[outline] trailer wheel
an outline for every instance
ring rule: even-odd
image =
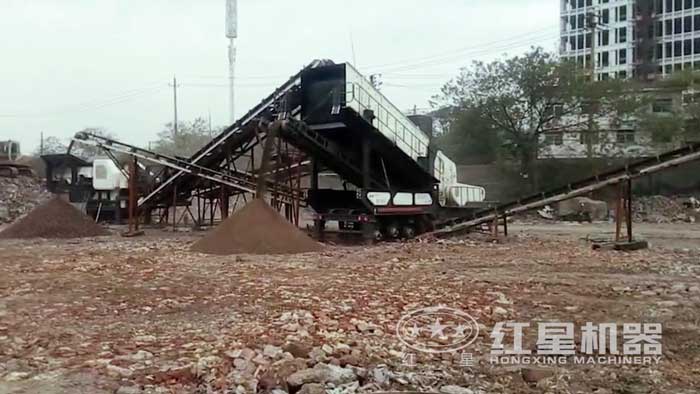
[[[415,237],[416,235],[416,230],[414,226],[415,225],[409,224],[408,225],[404,225],[401,230],[402,236],[406,239],[411,239]]]
[[[401,229],[400,225],[396,222],[391,222],[386,226],[385,231],[387,238],[394,239],[398,239],[401,235]]]

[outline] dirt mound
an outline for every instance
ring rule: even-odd
[[[222,223],[208,235],[194,244],[190,250],[197,252],[218,255],[247,254],[294,254],[321,251],[322,245],[310,238],[295,226],[286,220],[263,200],[256,199]]]
[[[67,202],[56,197],[34,209],[27,215],[0,233],[0,239],[46,238],[51,239],[65,239],[109,235],[107,231]]]

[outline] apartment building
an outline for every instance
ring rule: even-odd
[[[700,0],[561,0],[561,40],[560,53],[562,57],[575,61],[583,67],[591,69],[595,66],[595,75],[598,80],[634,77],[641,79],[652,79],[670,74],[676,70],[700,69]],[[591,54],[595,47],[595,64],[591,63]]]

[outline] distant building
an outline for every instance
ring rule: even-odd
[[[14,160],[21,155],[19,142],[13,141],[0,141],[0,161],[9,161]]]
[[[700,69],[700,0],[560,0],[561,8],[560,16],[561,32],[560,54],[564,58],[572,60],[583,67],[590,68],[592,47],[595,47],[596,57],[595,72],[597,80],[634,77],[640,79],[649,79],[670,74],[678,70],[693,70]]]
[[[540,139],[540,151],[538,157],[542,159],[624,158],[624,159],[650,157],[677,148],[685,142],[677,138],[662,138],[655,136],[647,130],[639,130],[634,118],[627,122],[620,122],[608,118],[596,119],[595,133],[589,133],[586,113],[554,121],[563,124],[574,124],[580,126],[568,128],[562,132],[543,134]],[[653,100],[646,110],[660,116],[676,116],[685,105],[698,102],[700,96],[699,92],[667,88],[648,88],[638,94],[653,95]],[[685,127],[694,127],[694,123],[688,122]]]

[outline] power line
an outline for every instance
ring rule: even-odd
[[[89,105],[80,105],[78,104],[51,111],[31,112],[12,114],[0,114],[0,117],[7,118],[42,117],[47,117],[60,116],[65,114],[80,113],[97,110],[116,105],[136,100],[147,96],[151,96],[168,88],[162,85],[159,87],[144,88],[131,90],[132,93],[119,95],[107,99],[96,101],[91,103],[87,101],[82,103],[90,103]]]
[[[434,60],[439,60],[446,57],[452,58],[476,51],[493,51],[493,46],[497,44],[507,49],[511,45],[515,43],[522,47],[524,43],[528,42],[535,43],[540,42],[545,38],[554,37],[554,32],[558,34],[558,30],[559,24],[535,30],[518,35],[475,45],[457,48],[447,51],[427,56],[409,59],[382,64],[362,67],[363,70],[378,69],[398,67]],[[288,78],[290,75],[250,75],[248,76],[236,76],[236,79],[245,80],[268,80]],[[229,80],[228,76],[204,75],[186,75],[184,78],[208,80],[206,79]]]
[[[464,61],[465,56],[481,56],[514,49],[521,48],[525,46],[531,46],[536,43],[540,43],[546,39],[555,39],[552,35],[548,34],[545,36],[540,36],[536,38],[529,38],[498,46],[484,49],[461,53],[425,61],[413,63],[409,63],[399,66],[390,67],[381,71],[386,72],[395,72],[417,70],[454,63],[456,61]]]
[[[431,55],[426,57],[422,57],[410,59],[383,64],[364,67],[362,69],[375,69],[392,68],[392,66],[401,65],[432,60],[443,57],[456,55],[457,53],[468,52],[483,48],[488,48],[494,45],[515,41],[521,41],[525,39],[534,39],[532,38],[527,38],[534,35],[540,35],[545,32],[550,33],[556,27],[557,29],[559,25],[553,25],[546,28],[536,30],[516,36],[511,37],[488,42],[476,45],[472,45],[451,50],[437,54]]]

